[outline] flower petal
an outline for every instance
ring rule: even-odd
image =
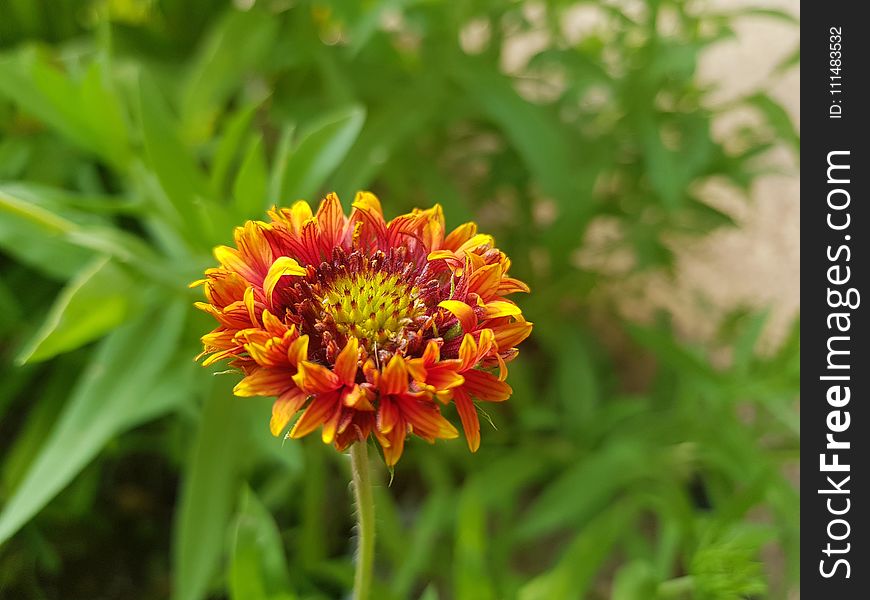
[[[444,300],[439,303],[438,306],[445,309],[454,315],[458,319],[463,330],[466,333],[474,330],[477,325],[477,318],[474,313],[472,308],[466,303],[456,300]]]
[[[389,434],[400,421],[401,417],[395,402],[389,397],[381,397],[376,420],[377,430],[384,434]]]
[[[292,428],[288,436],[291,438],[301,438],[315,430],[320,425],[325,421],[327,417],[333,413],[337,401],[338,395],[335,391],[317,395],[315,398]]]
[[[477,225],[473,222],[468,222],[462,225],[461,225],[448,234],[442,244],[442,248],[453,251],[458,250],[460,246],[477,234]]]
[[[522,311],[518,306],[511,302],[504,300],[497,300],[487,303],[484,307],[484,318],[490,319],[491,318],[520,315]]]
[[[496,342],[499,348],[506,349],[516,346],[530,335],[533,324],[520,318],[515,322],[493,327]]]
[[[262,282],[262,278],[252,266],[248,264],[238,250],[225,246],[216,246],[213,251],[215,257],[221,265],[221,266],[230,271],[236,272],[249,282],[258,285]]]
[[[480,424],[476,409],[468,393],[461,389],[454,392],[454,401],[460,418],[470,451],[475,453],[478,449],[480,444]]]
[[[444,238],[445,228],[445,220],[442,207],[436,203],[432,208],[421,213],[424,218],[421,230],[421,238],[427,253],[431,250],[439,248],[442,244]]]
[[[343,408],[341,402],[336,402],[333,414],[324,422],[322,433],[322,441],[328,445],[334,441],[343,412]]]
[[[501,265],[497,263],[492,263],[473,270],[468,279],[468,293],[472,292],[476,293],[485,300],[495,296],[497,293],[502,274],[502,269]]]
[[[466,391],[472,396],[483,401],[497,402],[507,400],[512,393],[512,389],[506,382],[498,380],[498,377],[484,371],[473,369],[462,373],[465,378],[465,383],[462,389]]]
[[[350,217],[350,221],[354,228],[354,238],[353,243],[355,247],[360,243],[367,247],[371,243],[377,247],[386,245],[387,230],[380,202],[376,196],[369,192],[358,192],[353,203],[353,210]]]
[[[385,464],[389,467],[394,466],[398,461],[403,453],[404,445],[407,434],[407,427],[403,422],[400,427],[397,427],[388,434],[377,437],[383,448]]]
[[[365,389],[355,383],[352,387],[345,387],[342,393],[342,403],[349,408],[353,408],[358,411],[370,412],[375,410]]]
[[[297,366],[298,372],[293,376],[293,380],[298,387],[311,394],[329,392],[337,389],[341,384],[336,374],[324,366],[306,360],[300,362]]]
[[[359,350],[359,344],[356,337],[348,337],[347,343],[344,348],[336,358],[334,372],[337,376],[340,382],[345,385],[351,385],[355,383],[358,368]]]
[[[404,359],[400,354],[395,354],[390,360],[387,366],[381,374],[379,385],[380,393],[387,395],[399,394],[406,391],[408,387],[408,374]]]
[[[282,338],[288,330],[287,324],[285,324],[270,312],[267,310],[263,310],[261,317],[264,327],[268,333],[274,337]]]
[[[463,337],[463,339],[459,349],[459,358],[461,362],[460,371],[466,371],[472,368],[478,363],[479,359],[478,345],[472,334],[468,333]]]
[[[233,391],[236,396],[244,397],[263,396],[278,396],[293,386],[293,381],[289,372],[283,370],[258,368],[243,379],[234,387]]]
[[[498,295],[502,296],[517,292],[530,293],[530,289],[528,285],[517,279],[509,277],[503,277],[498,287],[497,291]]]
[[[304,404],[309,395],[294,387],[279,396],[273,405],[272,410],[272,416],[270,422],[270,430],[273,436],[279,436],[284,429],[295,414]]]
[[[273,292],[281,277],[288,276],[303,276],[307,274],[307,270],[299,265],[297,261],[292,258],[285,256],[281,256],[275,260],[269,268],[268,272],[263,282],[263,290],[267,302],[271,302]]]
[[[344,232],[346,221],[342,207],[338,197],[335,193],[330,193],[324,198],[319,207],[316,216],[319,228],[320,236],[320,247],[326,256],[330,255],[334,247],[338,246],[341,242]]]
[[[432,386],[438,391],[450,389],[460,386],[464,383],[464,377],[456,371],[456,367],[440,366],[436,366],[428,369],[425,383]]]
[[[410,395],[401,395],[400,409],[404,418],[412,427],[415,434],[429,441],[433,441],[437,438],[446,439],[452,439],[458,437],[458,431],[449,421],[442,416],[437,406],[430,400],[426,400]]]
[[[289,347],[287,353],[290,364],[297,368],[301,361],[307,360],[309,337],[308,335],[302,335],[294,340]]]

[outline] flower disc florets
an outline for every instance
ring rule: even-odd
[[[214,253],[221,266],[206,271],[206,277],[192,285],[203,285],[207,301],[196,305],[216,318],[220,326],[203,337],[205,366],[226,358],[245,375],[233,391],[240,396],[276,396],[270,428],[275,436],[283,433],[297,412],[303,411],[286,436],[299,438],[322,426],[322,439],[340,450],[373,434],[381,445],[388,464],[393,465],[401,456],[406,436],[411,433],[430,441],[458,436],[456,428],[441,415],[441,405],[454,402],[472,452],[479,446],[479,422],[473,401],[502,401],[510,397],[506,364],[517,355],[516,346],[530,334],[532,324],[525,321],[519,308],[504,296],[529,288],[507,275],[511,261],[493,245],[492,237],[477,233],[475,223],[464,224],[446,236],[441,206],[409,212],[386,223],[376,196],[359,193],[347,218],[335,194],[324,199],[315,215],[304,200],[287,209],[272,209],[269,222],[249,222],[235,231],[235,248],[219,246]]]

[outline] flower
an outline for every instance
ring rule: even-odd
[[[220,266],[205,270],[205,277],[190,286],[203,285],[206,301],[195,305],[215,318],[219,327],[202,337],[204,366],[226,359],[245,375],[233,390],[237,396],[275,396],[270,427],[273,435],[282,435],[298,412],[303,412],[285,435],[300,438],[320,428],[323,441],[341,450],[373,435],[382,447],[386,463],[391,466],[400,459],[408,433],[430,441],[458,437],[458,430],[443,416],[440,408],[454,402],[471,451],[476,451],[480,442],[480,428],[474,401],[499,402],[510,397],[506,364],[517,356],[517,345],[530,335],[532,325],[507,295],[530,291],[524,283],[508,275],[511,260],[495,247],[493,237],[478,233],[476,223],[466,223],[446,235],[443,209],[413,210],[386,223],[379,200],[371,193],[359,192],[347,217],[336,194],[326,196],[315,215],[306,201],[268,211],[269,221],[249,221],[234,231],[235,247],[219,246],[213,252]]]

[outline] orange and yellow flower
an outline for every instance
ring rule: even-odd
[[[447,234],[441,206],[410,212],[386,222],[378,198],[363,191],[356,196],[350,216],[346,216],[336,195],[328,195],[314,214],[306,201],[268,212],[269,222],[250,221],[235,230],[235,247],[219,246],[213,252],[220,266],[206,270],[204,278],[191,285],[203,285],[206,301],[196,306],[215,317],[219,327],[203,337],[205,366],[227,359],[245,375],[233,390],[237,396],[275,396],[270,427],[273,435],[281,435],[301,410],[286,437],[299,438],[321,428],[322,440],[342,450],[373,435],[381,445],[388,466],[399,461],[407,435],[413,434],[429,441],[458,437],[457,429],[443,416],[440,408],[454,402],[471,451],[477,451],[481,432],[474,401],[499,402],[510,398],[506,364],[517,356],[517,346],[530,334],[532,326],[507,295],[530,291],[524,283],[508,275],[511,260],[494,246],[493,237],[478,233],[476,223],[467,223]]]

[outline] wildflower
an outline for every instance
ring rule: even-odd
[[[509,276],[510,259],[495,247],[491,236],[478,233],[475,223],[467,223],[446,234],[442,207],[413,211],[385,222],[379,201],[372,193],[357,193],[350,216],[346,216],[336,195],[328,195],[314,214],[306,201],[268,212],[269,222],[250,221],[235,230],[235,247],[219,246],[213,252],[221,266],[206,270],[205,278],[191,284],[204,286],[206,301],[196,305],[216,319],[219,327],[202,338],[204,366],[227,359],[245,375],[233,390],[237,396],[275,396],[270,427],[273,435],[282,435],[298,412],[302,413],[286,435],[298,439],[320,428],[322,440],[342,450],[373,435],[381,445],[388,466],[399,461],[408,433],[430,441],[458,437],[458,430],[442,415],[441,407],[454,402],[471,451],[478,450],[480,429],[474,401],[499,402],[511,396],[506,364],[517,356],[516,346],[530,334],[532,326],[507,295],[530,291],[524,283]]]

